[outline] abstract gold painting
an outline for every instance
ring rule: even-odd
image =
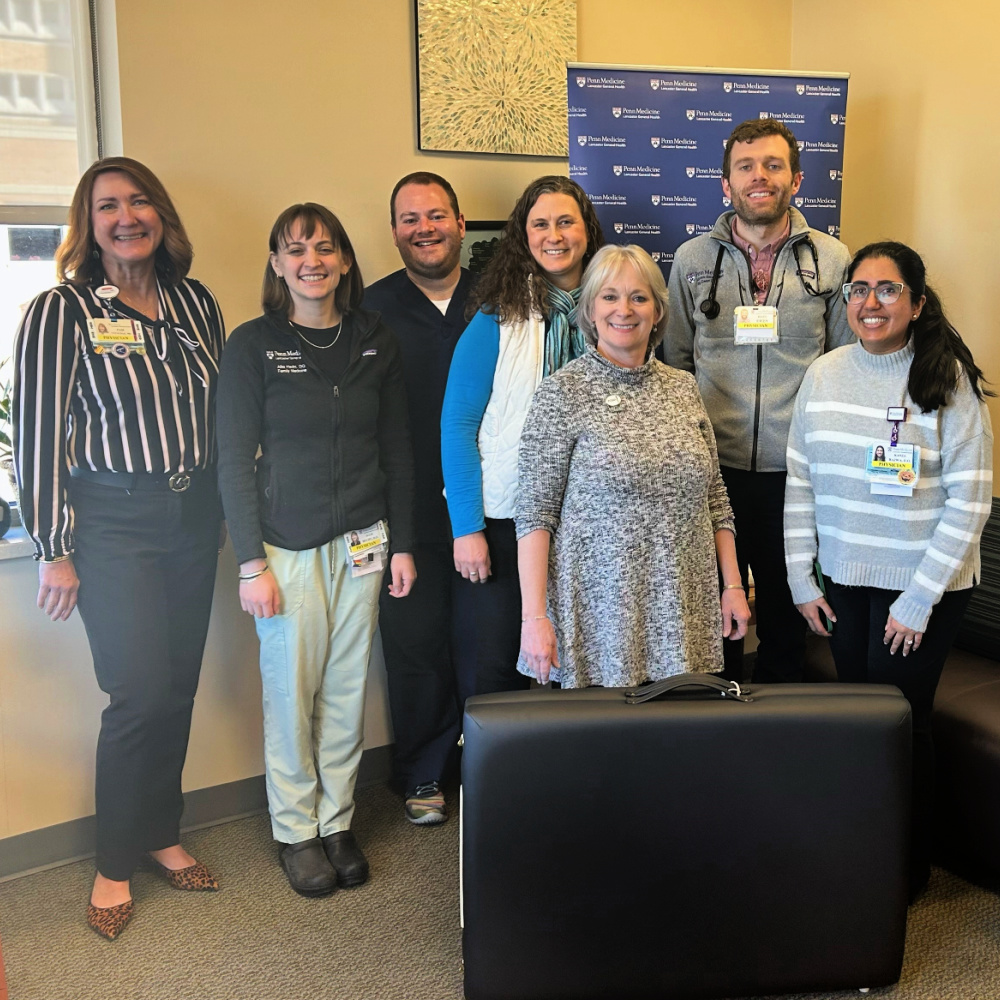
[[[419,106],[419,148],[426,150],[556,156],[568,156],[566,62],[576,60],[576,0],[415,0]]]

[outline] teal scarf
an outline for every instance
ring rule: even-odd
[[[547,303],[549,308],[548,325],[545,336],[545,352],[543,376],[547,377],[572,360],[583,355],[586,348],[586,341],[577,324],[577,310],[580,294],[579,287],[570,292],[564,291],[547,282]]]

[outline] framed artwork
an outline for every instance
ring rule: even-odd
[[[418,145],[421,150],[567,157],[568,153],[566,63],[576,59],[576,0],[414,0],[418,86]]]
[[[468,268],[473,274],[480,274],[489,262],[499,244],[505,224],[505,220],[490,220],[486,221],[466,221],[466,233],[462,246],[460,260],[461,266]]]

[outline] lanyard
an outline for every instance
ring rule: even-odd
[[[904,406],[888,407],[886,420],[893,424],[890,440],[891,447],[895,447],[898,445],[899,429],[900,422],[905,422],[907,415],[907,408]]]

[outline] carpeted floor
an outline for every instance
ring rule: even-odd
[[[277,864],[266,816],[254,817],[190,834],[184,843],[219,876],[224,888],[217,895],[175,892],[151,870],[142,870],[132,882],[137,914],[118,942],[105,943],[86,927],[83,916],[93,871],[91,862],[81,862],[0,885],[0,932],[12,1000],[384,1000],[459,1000],[462,996],[461,942],[458,924],[457,821],[433,829],[416,829],[403,819],[400,800],[381,785],[360,791],[354,827],[370,858],[373,875],[368,885],[319,900],[306,900],[291,892]],[[897,1000],[993,1000],[1000,997],[1000,897],[936,868],[927,893],[910,911],[906,959],[900,984],[868,995]],[[829,1000],[860,1000],[857,991],[822,995]]]

